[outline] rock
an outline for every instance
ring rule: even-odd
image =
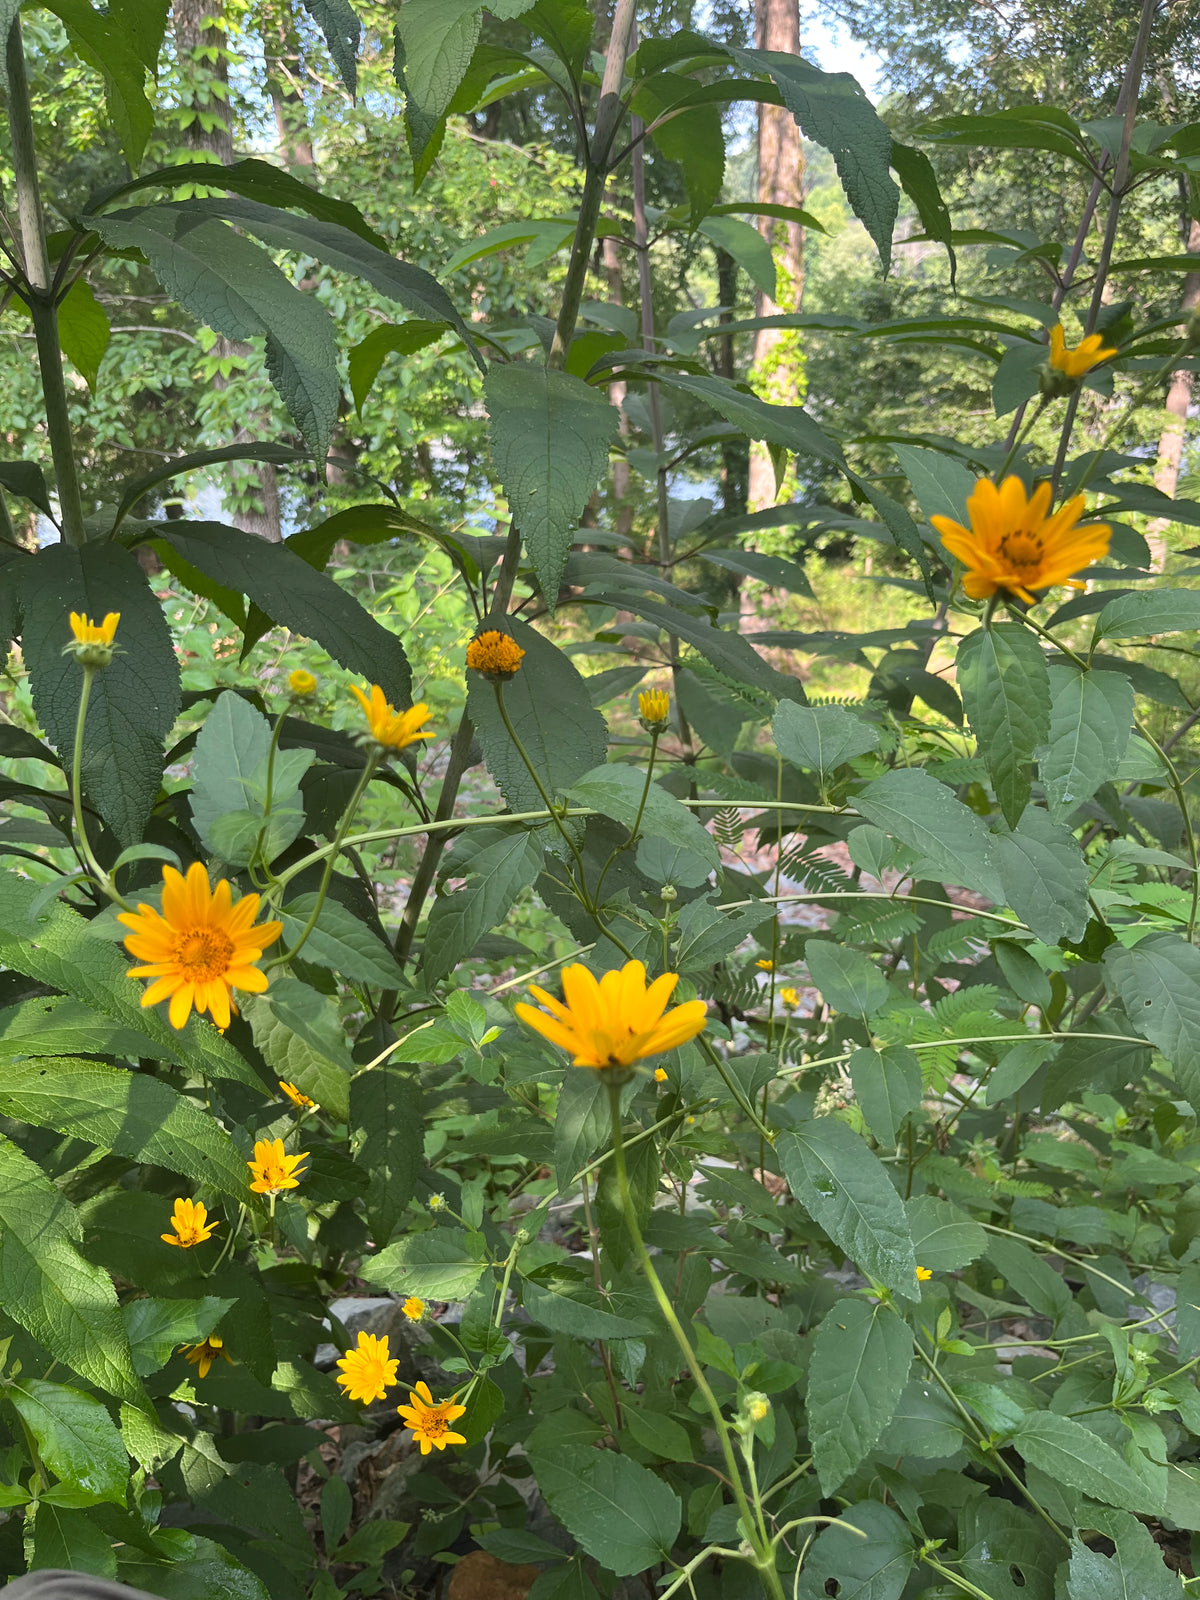
[[[448,1588],[447,1600],[524,1600],[541,1571],[540,1567],[529,1565],[515,1566],[501,1561],[484,1550],[475,1550],[466,1555],[454,1566]]]

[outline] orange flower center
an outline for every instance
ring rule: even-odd
[[[1044,546],[1041,537],[1024,530],[1016,530],[1004,535],[1000,541],[999,548],[1000,553],[1009,566],[1018,571],[1028,570],[1038,567],[1044,558]]]
[[[448,1423],[444,1415],[439,1412],[426,1412],[422,1419],[422,1430],[428,1437],[433,1438],[439,1437],[448,1430]]]
[[[234,951],[233,941],[221,930],[203,928],[186,932],[180,939],[175,949],[175,960],[188,979],[197,982],[212,981],[228,971]]]

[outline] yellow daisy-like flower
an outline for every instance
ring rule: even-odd
[[[232,1365],[231,1359],[225,1350],[222,1338],[215,1334],[211,1334],[202,1342],[195,1345],[185,1345],[179,1348],[186,1361],[197,1366],[200,1379],[205,1378],[214,1362],[220,1357]]]
[[[389,1341],[386,1335],[379,1337],[361,1331],[358,1335],[357,1348],[346,1352],[336,1363],[341,1372],[335,1381],[345,1389],[348,1399],[365,1403],[385,1397],[387,1388],[397,1382],[398,1359],[389,1359]]]
[[[657,734],[665,731],[669,724],[670,703],[668,694],[662,690],[648,690],[638,693],[638,703],[641,724],[646,731],[652,734]]]
[[[295,669],[289,673],[287,681],[290,692],[297,697],[306,698],[312,695],[317,687],[317,678],[312,673],[302,669]]]
[[[426,1305],[422,1299],[416,1296],[410,1296],[402,1303],[401,1310],[404,1316],[411,1322],[419,1322],[425,1317]]]
[[[261,993],[269,987],[265,974],[254,965],[282,931],[282,922],[270,921],[254,926],[261,896],[252,893],[235,901],[230,883],[222,878],[212,889],[205,866],[194,862],[185,877],[170,865],[163,867],[162,913],[141,902],[136,911],[119,913],[118,920],[133,931],[123,940],[129,953],[145,964],[128,969],[130,977],[155,979],[140,997],[143,1008],[169,998],[169,1020],[177,1030],[184,1026],[192,1010],[210,1013],[217,1027],[228,1027],[232,1011],[231,990]]]
[[[761,958],[756,961],[756,965],[758,969],[766,973],[773,973],[775,969],[775,963],[770,958]]]
[[[1074,348],[1066,347],[1063,325],[1058,323],[1051,329],[1048,361],[1051,368],[1074,380],[1080,379],[1094,367],[1117,354],[1117,349],[1105,345],[1102,336],[1094,333],[1086,337]]]
[[[668,1074],[664,1068],[660,1067],[655,1069],[653,1076],[655,1082],[660,1084],[668,1081]]]
[[[643,1059],[669,1051],[697,1036],[706,1025],[707,1007],[703,1000],[689,1001],[663,1014],[678,981],[678,973],[663,974],[647,987],[644,963],[635,960],[604,974],[599,981],[583,964],[575,963],[564,968],[561,978],[565,1004],[535,985],[529,992],[550,1014],[524,1002],[515,1006],[516,1013],[524,1023],[570,1054],[575,1065],[597,1068],[626,1068]]]
[[[792,986],[785,986],[779,990],[779,997],[782,1004],[786,1009],[793,1010],[798,1008],[801,1002],[801,998],[797,989]]]
[[[926,1267],[918,1265],[915,1270],[917,1279],[922,1282],[930,1280],[933,1275],[932,1270]]]
[[[220,1222],[209,1222],[206,1208],[203,1203],[181,1198],[175,1200],[170,1225],[175,1231],[174,1235],[165,1233],[159,1236],[167,1244],[187,1249],[206,1241]]]
[[[447,1209],[447,1203],[444,1196],[439,1191],[431,1194],[427,1203],[430,1212],[436,1213]]]
[[[495,630],[485,630],[469,642],[466,653],[466,665],[493,681],[502,681],[513,676],[519,670],[525,651],[511,635]]]
[[[316,1102],[302,1092],[293,1084],[280,1078],[279,1086],[289,1100],[299,1109],[304,1111],[317,1108]]]
[[[372,739],[387,750],[398,751],[420,740],[435,737],[432,730],[421,730],[432,714],[426,703],[419,703],[400,713],[387,701],[379,685],[372,685],[370,698],[355,685],[351,685],[351,691],[358,700],[366,718]]]
[[[435,1404],[430,1389],[424,1381],[418,1381],[410,1395],[411,1405],[399,1405],[396,1410],[412,1433],[414,1441],[419,1444],[422,1455],[429,1455],[434,1447],[440,1451],[450,1444],[467,1444],[465,1437],[450,1430],[450,1424],[465,1413],[466,1407],[455,1404],[455,1398]]]
[[[296,1169],[308,1156],[309,1152],[302,1152],[295,1155],[286,1155],[281,1138],[277,1138],[271,1141],[261,1140],[255,1142],[253,1160],[246,1162],[253,1175],[254,1180],[250,1185],[252,1192],[276,1195],[285,1190],[296,1188],[304,1172],[297,1174]]]
[[[102,622],[95,622],[85,613],[70,612],[69,619],[74,641],[64,647],[62,654],[73,654],[82,665],[98,668],[107,667],[111,662],[114,651],[114,637],[120,618],[120,613],[108,612]]]
[[[1020,479],[1012,474],[998,488],[988,479],[980,479],[967,502],[970,528],[940,514],[930,517],[947,550],[965,564],[963,588],[972,599],[989,598],[1000,588],[1032,604],[1037,592],[1060,584],[1082,589],[1083,584],[1074,580],[1072,575],[1108,553],[1110,530],[1106,524],[1078,524],[1085,503],[1083,494],[1075,496],[1050,515],[1051,486],[1042,482],[1029,498]]]

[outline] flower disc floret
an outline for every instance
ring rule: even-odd
[[[231,884],[222,878],[212,889],[205,866],[194,862],[185,877],[171,865],[163,868],[162,911],[140,902],[135,912],[120,912],[118,920],[133,931],[124,940],[127,951],[144,964],[129,969],[130,977],[155,979],[142,993],[141,1006],[147,1007],[169,998],[169,1020],[177,1030],[185,1026],[192,1009],[209,1013],[219,1028],[228,1027],[234,1007],[230,995],[235,988],[253,994],[267,990],[267,977],[255,964],[283,930],[281,921],[254,924],[261,898],[255,893],[234,900]]]
[[[466,665],[492,681],[502,681],[513,676],[520,668],[525,652],[512,636],[497,630],[485,630],[469,642],[466,653]]]
[[[308,1158],[309,1152],[301,1152],[295,1155],[286,1155],[282,1140],[277,1138],[271,1141],[261,1140],[255,1142],[253,1159],[247,1163],[253,1177],[250,1187],[252,1192],[273,1195],[298,1187],[299,1181],[306,1174],[295,1170]]]
[[[963,588],[971,599],[986,599],[1002,589],[1032,605],[1038,592],[1059,585],[1084,588],[1072,575],[1108,553],[1110,530],[1106,524],[1079,524],[1085,503],[1083,494],[1075,496],[1051,515],[1051,486],[1042,482],[1030,497],[1018,476],[1011,475],[998,487],[988,479],[980,479],[967,503],[970,528],[939,514],[930,518],[948,551],[964,564]]]
[[[414,1442],[418,1444],[422,1455],[429,1455],[434,1448],[440,1451],[450,1444],[467,1444],[464,1435],[451,1431],[450,1424],[466,1413],[466,1407],[456,1404],[453,1396],[447,1401],[435,1403],[428,1385],[420,1380],[410,1393],[410,1405],[399,1405],[396,1410],[412,1433]]]
[[[389,1358],[389,1341],[387,1335],[377,1337],[365,1332],[359,1332],[356,1349],[346,1351],[336,1364],[341,1370],[336,1380],[343,1388],[350,1400],[366,1403],[385,1398],[387,1388],[397,1383],[398,1358]]]
[[[1096,366],[1118,354],[1115,348],[1106,346],[1101,335],[1094,333],[1085,337],[1073,348],[1066,345],[1063,325],[1059,322],[1050,331],[1050,338],[1048,363],[1051,368],[1074,380],[1080,379]]]
[[[365,715],[369,729],[368,739],[387,751],[399,751],[418,741],[435,737],[432,730],[423,730],[423,725],[433,716],[427,704],[419,703],[402,712],[397,711],[387,700],[380,686],[373,684],[369,697],[355,685],[351,685],[351,692],[357,699]]]
[[[695,999],[666,1012],[666,1006],[678,982],[678,974],[665,973],[646,986],[646,969],[641,961],[629,961],[622,969],[606,972],[599,980],[579,962],[566,967],[562,973],[563,1002],[534,985],[529,992],[545,1010],[522,1002],[516,1006],[516,1014],[527,1025],[570,1054],[575,1065],[603,1069],[627,1069],[643,1059],[667,1052],[697,1036],[707,1024],[707,1004]]]
[[[120,620],[120,613],[108,612],[101,623],[94,621],[85,613],[70,612],[69,618],[73,641],[64,647],[62,654],[73,654],[82,665],[95,668],[108,667],[115,652],[114,641],[116,629]]]
[[[163,1241],[170,1245],[186,1249],[206,1241],[220,1224],[215,1221],[209,1223],[206,1207],[201,1203],[188,1198],[175,1199],[170,1225],[175,1231],[173,1235],[165,1233],[160,1236]]]
[[[309,671],[302,669],[295,669],[290,672],[287,679],[288,688],[291,694],[299,698],[307,698],[313,695],[317,687],[317,678]]]

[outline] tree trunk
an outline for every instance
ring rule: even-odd
[[[760,203],[800,207],[803,199],[804,161],[798,126],[787,108],[760,104],[757,119],[757,198]],[[756,298],[756,316],[800,310],[803,287],[803,230],[799,224],[766,216],[758,218],[758,227],[773,248],[778,277],[775,302],[760,292]],[[801,374],[791,351],[795,338],[781,330],[765,329],[756,333],[753,360],[754,387],[763,398],[775,404],[796,405],[802,400]],[[755,40],[756,48],[799,55],[799,0],[755,0]],[[768,451],[757,443],[750,454],[749,503],[752,510],[768,506],[775,501],[775,475]]]
[[[175,44],[181,83],[181,102],[193,113],[185,128],[185,136],[192,151],[206,152],[225,165],[233,161],[233,145],[228,93],[228,64],[225,52],[226,41],[221,0],[173,0],[172,13]]]
[[[625,457],[614,457],[612,468],[612,489],[614,505],[613,523],[615,531],[627,537],[632,532],[634,511],[631,490],[631,471]],[[613,236],[605,235],[601,242],[602,258],[609,302],[623,306],[623,286],[619,248]],[[609,385],[609,399],[620,415],[619,429],[622,442],[627,444],[630,430],[623,408],[628,388],[624,380],[619,379]],[[624,557],[628,555],[628,549],[622,548],[616,553]]]
[[[289,0],[280,0],[281,10],[278,18],[266,23],[263,31],[274,34],[277,54],[267,54],[268,88],[273,107],[278,147],[288,169],[315,169],[315,155],[303,97],[297,86],[299,63],[299,45]]]
[[[1154,479],[1155,487],[1171,498],[1175,497],[1192,392],[1192,374],[1185,370],[1177,370],[1172,376],[1165,404],[1166,415],[1160,435],[1157,464]],[[1167,558],[1166,530],[1170,525],[1170,518],[1156,518],[1147,525],[1146,535],[1150,550],[1152,570],[1163,571]],[[1181,305],[1182,311],[1189,316],[1200,304],[1200,259],[1196,270],[1185,276]],[[1187,230],[1186,250],[1200,258],[1200,221],[1192,217]]]

